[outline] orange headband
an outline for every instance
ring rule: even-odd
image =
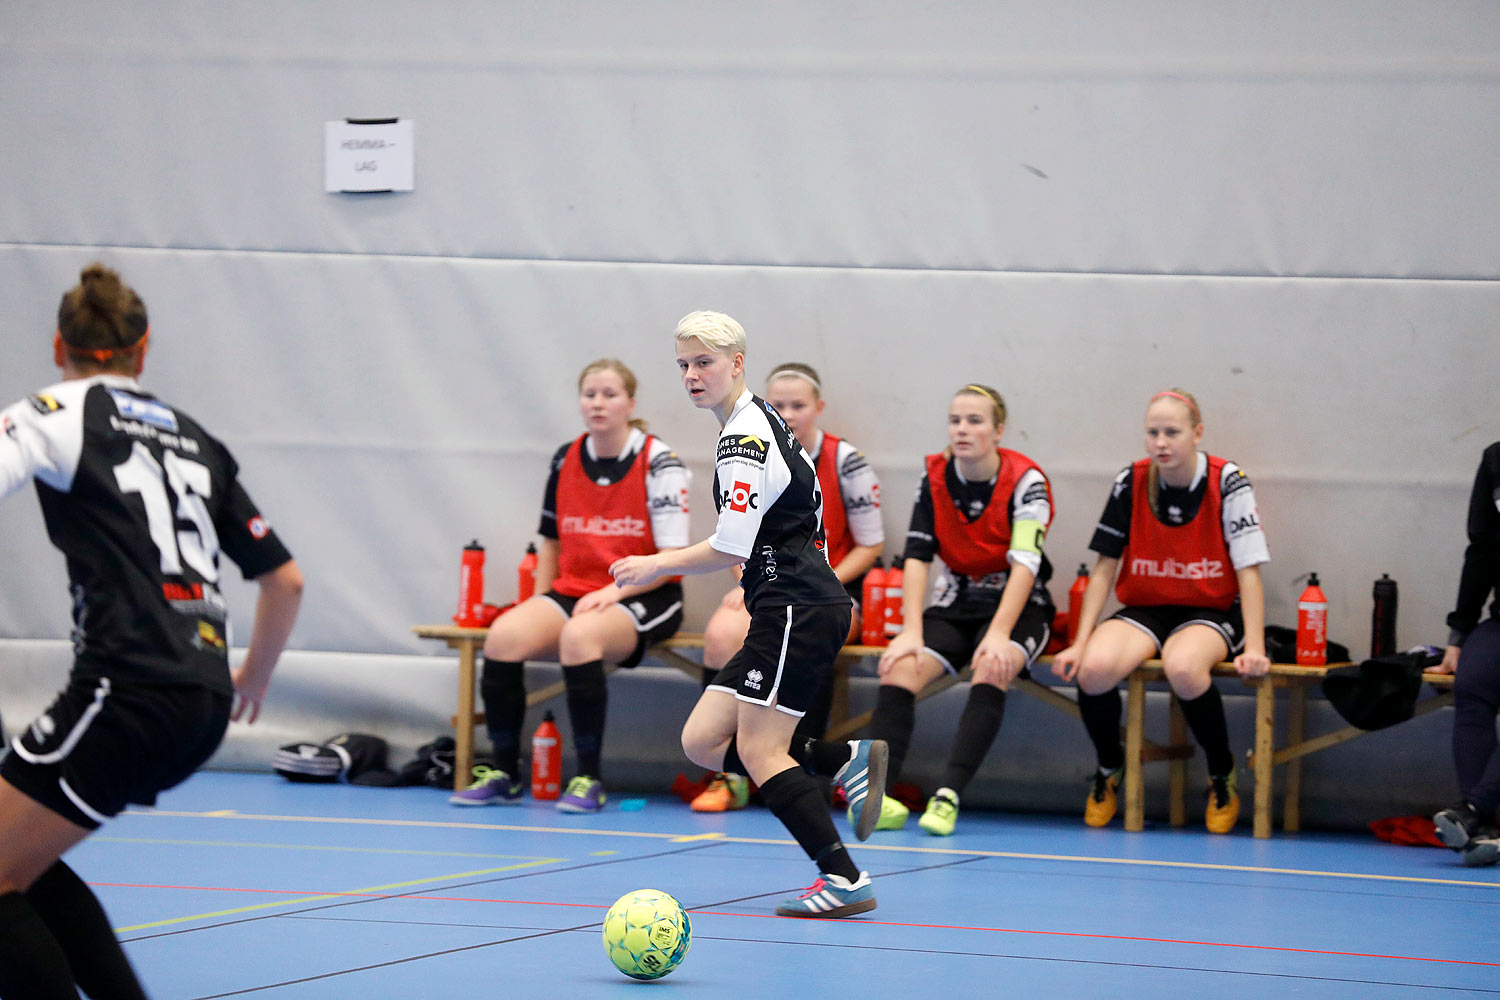
[[[1190,409],[1196,410],[1196,406],[1185,396],[1180,393],[1170,390],[1163,390],[1152,397],[1152,402],[1164,396],[1172,397],[1181,401],[1188,405]]]
[[[146,346],[150,331],[148,326],[145,332],[135,343],[125,347],[109,349],[91,349],[76,347],[69,344],[61,338],[60,330],[57,334],[58,340],[66,354],[76,358],[90,360],[102,365],[117,356],[133,356],[137,354]]]

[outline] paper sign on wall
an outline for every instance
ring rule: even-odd
[[[410,191],[414,189],[414,123],[411,119],[349,119],[325,122],[325,191],[330,192],[369,192]]]

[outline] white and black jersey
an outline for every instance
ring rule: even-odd
[[[291,557],[238,481],[236,463],[226,448],[190,417],[145,392],[129,376],[101,375],[61,382],[0,412],[0,498],[34,481],[50,539],[65,555],[73,598],[74,639],[78,670],[88,675],[136,680],[196,683],[229,693],[227,610],[219,588],[221,551],[250,579],[283,565]]]
[[[1224,461],[1221,474],[1222,527],[1233,567],[1237,570],[1269,562],[1270,557],[1251,483],[1242,470],[1232,462]],[[1120,558],[1129,539],[1133,507],[1132,466],[1127,466],[1117,477],[1089,545],[1090,550],[1108,558]],[[1155,515],[1163,524],[1176,527],[1186,524],[1196,516],[1208,490],[1208,455],[1198,452],[1196,474],[1188,487],[1177,488],[1160,481]]]
[[[746,389],[735,404],[718,439],[713,490],[718,517],[715,533],[708,541],[714,549],[744,558],[742,581],[746,607],[753,612],[760,605],[832,605],[852,603],[828,563],[822,520],[822,495],[813,464],[783,420],[769,404]]]
[[[652,536],[657,548],[682,548],[691,543],[688,498],[692,474],[672,449],[658,438],[651,437],[645,481]],[[580,460],[585,475],[599,486],[606,486],[623,481],[648,440],[648,434],[637,428],[632,428],[619,457],[601,458],[595,454],[591,437],[584,436]],[[550,464],[538,530],[540,536],[556,540],[560,537],[557,520],[557,490],[563,463],[573,442],[569,441],[556,451]]]

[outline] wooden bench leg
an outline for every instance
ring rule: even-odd
[[[1145,682],[1139,675],[1133,673],[1127,681],[1125,769],[1124,780],[1125,790],[1125,830],[1138,833],[1144,826],[1144,783],[1142,753],[1145,693]]]
[[[1298,832],[1300,828],[1300,797],[1303,760],[1299,757],[1287,762],[1283,798],[1283,824],[1286,832]],[[1289,692],[1287,746],[1298,746],[1305,741],[1308,695],[1307,686],[1299,684],[1292,687]]]
[[[1184,827],[1186,820],[1187,757],[1173,757],[1169,763],[1170,785],[1170,822],[1173,827]],[[1188,745],[1187,726],[1176,694],[1169,694],[1169,741],[1172,748]]]
[[[1256,681],[1255,743],[1253,768],[1254,780],[1253,834],[1257,838],[1269,838],[1272,830],[1273,783],[1274,773],[1274,690],[1271,677],[1267,676]]]
[[[469,638],[456,639],[459,657],[457,712],[455,731],[455,757],[454,790],[459,791],[466,787],[472,780],[474,736],[474,709],[476,678],[476,653],[482,641]]]

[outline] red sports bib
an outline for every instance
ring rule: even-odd
[[[559,593],[577,598],[612,583],[608,568],[614,561],[625,556],[650,554],[656,552],[649,514],[645,481],[652,439],[649,435],[623,480],[601,487],[585,474],[581,457],[585,434],[570,445],[559,472],[556,495],[559,560],[558,575],[551,586]]]
[[[1121,566],[1116,586],[1116,597],[1127,606],[1179,605],[1227,610],[1238,596],[1238,584],[1222,528],[1222,470],[1225,460],[1209,455],[1207,492],[1195,516],[1186,524],[1175,526],[1164,524],[1150,507],[1147,491],[1147,473],[1151,459],[1137,460],[1132,467],[1132,508],[1129,539],[1121,557]]]
[[[970,523],[956,507],[946,484],[947,457],[943,453],[926,456],[927,477],[933,504],[938,553],[951,570],[972,577],[979,577],[1008,569],[1007,555],[1012,533],[1010,499],[1019,480],[1031,469],[1042,470],[1033,460],[1021,453],[999,447],[1000,465],[991,499],[984,512],[976,521]],[[1043,473],[1050,503],[1051,499],[1050,484]]]

